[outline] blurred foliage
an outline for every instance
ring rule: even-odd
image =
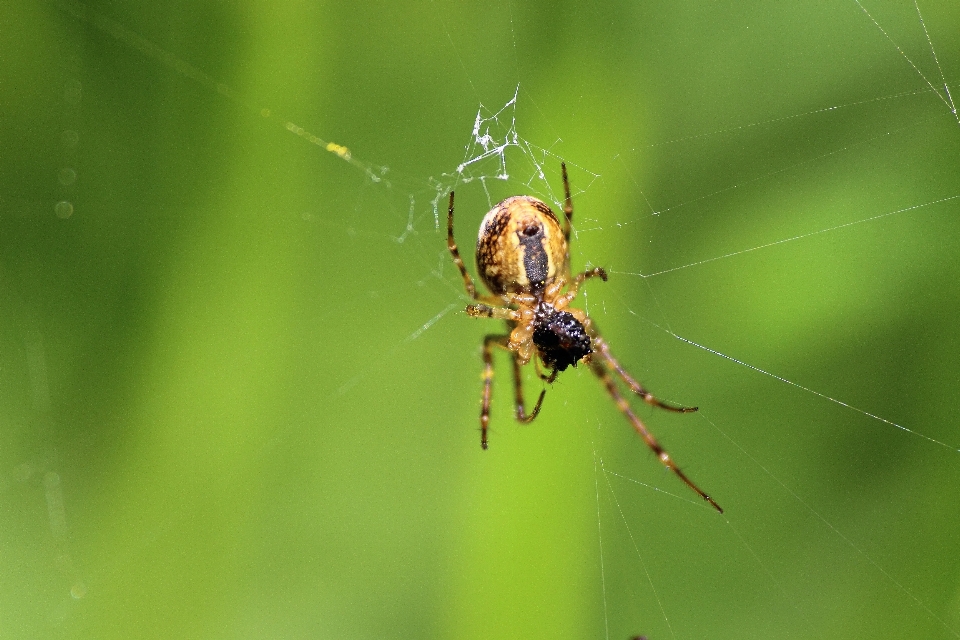
[[[699,2],[504,3],[92,2],[65,0],[0,6],[0,224],[0,635],[19,638],[631,638],[946,638],[960,636],[960,457],[956,407],[960,398],[960,125],[945,88],[960,96],[960,12],[957,3],[872,1],[823,3]],[[637,409],[683,467],[727,509],[719,517],[662,470],[584,367],[561,375],[532,426],[512,422],[508,360],[499,357],[490,451],[481,452],[477,430],[481,337],[499,328],[460,313],[466,300],[439,226],[447,191],[457,187],[457,235],[466,255],[482,214],[501,196],[527,192],[557,201],[560,159],[569,163],[575,196],[574,267],[605,265],[612,280],[588,285],[585,304],[626,366],[661,397],[702,407],[693,417]],[[478,151],[471,134],[477,109],[488,119],[496,136],[521,136],[504,154],[509,179],[497,180],[499,156],[455,172]]]

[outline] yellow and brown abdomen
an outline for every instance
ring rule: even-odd
[[[507,293],[537,293],[566,272],[567,248],[562,228],[555,214],[546,204],[535,198],[527,196],[515,196],[502,201],[489,211],[481,222],[476,252],[477,269],[480,277],[491,292],[496,295]]]

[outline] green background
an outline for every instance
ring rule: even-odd
[[[0,406],[0,636],[14,638],[630,638],[952,638],[960,635],[960,124],[947,103],[942,78],[960,96],[960,9],[951,3],[912,2],[437,2],[417,3],[192,2],[4,3],[0,6]],[[548,390],[542,415],[529,427],[512,421],[508,361],[498,357],[490,451],[479,448],[480,339],[499,324],[466,317],[463,289],[435,220],[450,189],[457,188],[458,240],[468,256],[480,217],[499,198],[523,192],[557,202],[560,159],[570,165],[576,210],[573,266],[604,265],[612,278],[588,284],[585,304],[625,366],[660,397],[701,407],[700,414],[677,416],[634,405],[683,468],[727,509],[716,515],[658,464],[585,368],[567,372]],[[456,170],[479,152],[471,134],[475,116],[497,113],[517,93],[516,104],[485,123],[494,136],[520,135],[503,153],[508,179],[498,180],[499,156]],[[353,163],[324,149],[329,140],[349,148]]]

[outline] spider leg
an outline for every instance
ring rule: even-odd
[[[510,335],[489,334],[484,337],[483,346],[483,357],[484,367],[482,376],[483,380],[482,400],[480,420],[481,426],[481,448],[488,449],[488,432],[494,372],[493,363],[493,347],[498,347],[511,352],[513,364],[517,420],[523,423],[532,422],[539,414],[545,394],[545,389],[541,391],[534,409],[529,415],[526,413],[522,390],[522,379],[518,355],[510,350],[508,346]]]
[[[514,322],[520,319],[519,311],[505,307],[494,307],[484,304],[471,304],[466,307],[467,314],[474,317],[502,319]]]
[[[503,335],[491,335],[485,336],[483,344],[483,355],[484,367],[482,376],[483,384],[480,419],[481,429],[481,445],[482,449],[488,449],[488,444],[487,436],[490,417],[490,413],[493,373],[492,344],[498,344],[503,345],[505,340],[509,340],[509,336]]]
[[[459,269],[462,276],[467,294],[474,299],[479,299],[477,295],[476,288],[471,277],[468,272],[460,255],[455,241],[453,227],[454,205],[454,193],[452,190],[449,195],[448,218],[448,236],[447,240],[448,248],[456,265]]]
[[[567,292],[557,298],[554,304],[557,308],[562,309],[567,307],[574,299],[578,294],[580,286],[587,280],[591,278],[598,277],[606,283],[608,277],[606,271],[601,267],[596,267],[593,269],[587,270],[576,275],[569,283]]]
[[[565,251],[563,273],[569,280],[570,272],[570,246],[571,224],[573,213],[573,208],[568,177],[565,162],[561,162],[561,167],[565,198],[563,207],[564,217],[563,230],[565,242]]]
[[[617,388],[614,379],[603,365],[596,360],[592,360],[590,364],[592,371],[599,378],[618,407],[647,445],[655,454],[664,466],[668,468],[690,488],[722,514],[724,510],[706,493],[684,474],[639,418],[632,410],[629,404]]]
[[[545,375],[543,372],[540,358],[536,357],[534,360],[535,368],[537,376],[542,380],[550,384],[554,382],[558,374],[558,369],[554,368],[550,375]]]
[[[569,288],[573,290],[577,290],[585,280],[595,277],[600,277],[605,283],[608,278],[606,271],[601,267],[596,267],[585,271],[576,275],[570,283]]]
[[[564,230],[564,234],[566,242],[569,244],[571,229],[571,222],[573,214],[573,209],[567,170],[564,161],[561,165],[563,185],[564,185],[565,198],[563,210],[565,215]]]
[[[527,424],[533,421],[539,414],[546,391],[546,389],[542,389],[532,412],[528,415],[525,411],[525,406],[522,388],[522,380],[521,365],[517,354],[513,352],[513,368],[515,395],[515,407],[516,419],[522,423]],[[500,345],[505,348],[505,345]]]
[[[594,351],[609,369],[616,373],[633,392],[642,398],[645,403],[663,409],[679,413],[689,413],[696,412],[699,408],[672,405],[658,399],[633,378],[612,355],[606,342],[599,334],[591,321],[587,321],[587,328],[592,340]]]

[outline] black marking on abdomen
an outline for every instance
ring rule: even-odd
[[[548,276],[549,268],[548,257],[543,245],[545,238],[542,224],[534,222],[517,232],[519,242],[523,249],[523,262],[525,273],[532,289],[542,289]]]

